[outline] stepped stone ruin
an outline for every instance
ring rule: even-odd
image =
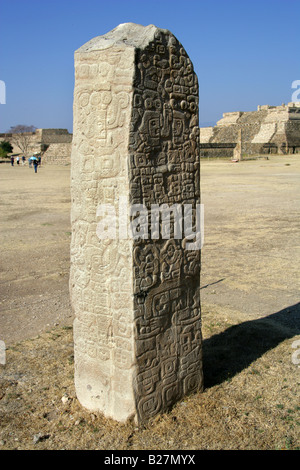
[[[201,156],[230,156],[234,155],[234,149],[240,144],[240,153],[252,155],[257,154],[291,154],[300,153],[300,103],[291,102],[286,105],[276,106],[263,105],[257,107],[257,111],[243,112],[239,111],[235,112],[224,113],[222,119],[218,121],[215,127],[200,128],[200,138]]]
[[[28,139],[28,145],[26,157],[30,156],[34,153],[41,153],[43,163],[51,164],[66,165],[70,164],[71,149],[72,143],[72,134],[69,133],[67,129],[36,129],[32,132],[24,132]],[[13,145],[13,154],[18,155],[23,155],[24,151],[18,145],[18,141],[17,137],[21,134],[5,133],[0,134],[0,140],[7,140]]]
[[[168,409],[184,396],[203,389],[200,303],[200,250],[187,248],[189,237],[174,236],[175,228],[169,237],[164,237],[160,231],[161,223],[156,223],[154,232],[145,221],[153,207],[189,206],[194,210],[200,199],[198,103],[198,82],[192,63],[183,47],[170,31],[126,22],[105,35],[94,38],[75,52],[74,122],[71,167],[72,228],[70,290],[74,315],[75,383],[77,396],[81,404],[89,410],[100,411],[106,416],[121,421],[131,418],[140,424]],[[119,228],[127,228],[123,208],[127,206],[138,210],[130,213],[131,228],[138,218],[137,236],[127,236]],[[103,208],[115,207],[119,208],[118,229],[114,230],[114,218],[101,219]],[[102,237],[98,227],[107,220],[109,236]]]

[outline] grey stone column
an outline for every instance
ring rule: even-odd
[[[186,235],[186,220],[192,220],[194,231],[196,208],[200,201],[198,102],[198,82],[190,59],[182,46],[170,32],[151,25],[146,27],[129,23],[120,25],[106,35],[94,38],[75,52],[74,126],[71,163],[72,227],[70,289],[74,312],[75,382],[78,399],[87,409],[99,411],[119,421],[134,417],[140,424],[168,409],[186,394],[202,390],[202,349],[200,307],[200,251],[197,243],[191,244],[193,233]]]

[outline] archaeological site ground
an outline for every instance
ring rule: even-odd
[[[0,392],[0,449],[91,449],[124,450],[155,449],[159,450],[222,449],[292,450],[299,449],[299,339],[299,186],[300,163],[298,155],[289,154],[233,163],[230,158],[216,159],[201,159],[201,198],[205,212],[205,235],[201,258],[201,281],[200,285],[202,320],[204,391],[183,397],[167,412],[155,417],[140,428],[130,420],[121,424],[98,413],[85,410],[78,401],[74,385],[73,315],[69,301],[70,236],[70,165],[42,165],[37,174],[27,166],[16,167],[0,164],[1,204],[0,222],[1,230],[0,265],[1,303],[0,312],[1,338],[6,343],[6,365],[1,365]]]

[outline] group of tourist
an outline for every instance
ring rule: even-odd
[[[35,171],[35,173],[37,173],[37,169],[41,164],[41,155],[37,156],[34,155],[28,159],[29,168],[33,167]],[[16,161],[17,165],[20,165],[20,161],[22,161],[22,165],[23,167],[26,163],[26,157],[24,156],[21,157],[17,156]],[[11,156],[11,166],[14,166],[15,159],[14,156]]]

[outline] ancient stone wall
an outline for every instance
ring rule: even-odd
[[[44,150],[44,145],[48,146],[47,152],[43,156],[43,162],[59,164],[63,164],[70,163],[71,152],[72,134],[69,133],[67,129],[36,129],[35,132],[26,133],[28,141],[28,147],[27,158],[34,153],[39,153]],[[0,140],[6,140],[12,143],[14,154],[22,154],[22,149],[16,144],[16,138],[20,135],[9,133],[0,134]]]
[[[37,129],[35,133],[37,136],[37,140],[38,140],[44,144],[59,143],[71,143],[72,141],[72,134],[69,133],[67,129],[59,129],[53,128],[55,129]]]
[[[288,103],[288,105],[274,106],[258,106],[257,111],[247,112],[242,112],[224,113],[222,119],[218,121],[216,126],[212,128],[200,128],[201,156],[219,156],[220,152],[220,145],[222,144],[224,148],[224,157],[230,154],[230,146],[225,144],[236,144],[239,139],[239,134],[241,131],[242,139],[241,152],[247,154],[286,153],[296,153],[300,152],[300,105],[297,103]]]
[[[40,152],[41,148],[40,140],[35,132],[29,132],[25,134],[27,139],[30,144],[29,147],[29,151],[27,156],[35,152]],[[10,133],[2,133],[4,134],[0,134],[0,140],[4,140],[10,142],[13,148],[12,154],[22,154],[22,150],[21,149],[17,144],[14,139],[15,136],[18,137],[20,136]]]
[[[70,165],[71,161],[71,156],[72,142],[68,143],[50,143],[48,149],[43,154],[42,161],[43,159],[43,164]]]

